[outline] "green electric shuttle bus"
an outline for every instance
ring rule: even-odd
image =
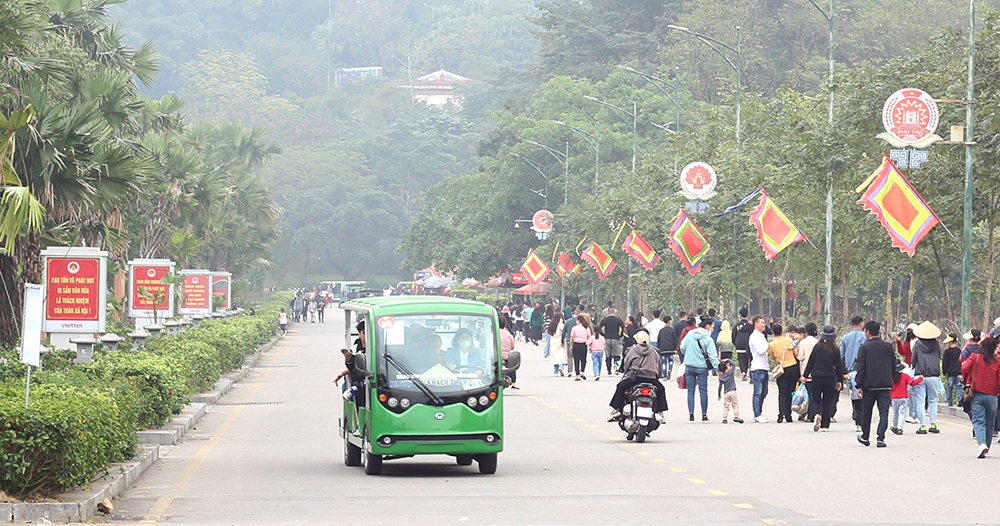
[[[455,457],[459,465],[467,466],[477,461],[480,473],[492,474],[496,471],[498,454],[503,448],[503,396],[498,322],[495,310],[483,303],[438,296],[395,296],[357,299],[344,303],[346,346],[353,348],[354,340],[361,338],[365,352],[353,355],[355,396],[346,395],[339,427],[344,441],[345,464],[351,466],[363,465],[368,475],[380,474],[384,461],[428,454],[443,454]],[[361,320],[365,329],[360,333],[355,329]]]

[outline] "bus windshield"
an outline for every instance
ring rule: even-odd
[[[492,386],[496,380],[497,356],[493,318],[482,315],[434,314],[382,316],[376,320],[376,334],[379,353],[379,380],[387,383],[389,388],[403,390],[418,390],[414,378],[437,394],[447,395]],[[387,353],[393,360],[384,360]]]

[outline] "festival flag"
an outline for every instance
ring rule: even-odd
[[[580,273],[582,269],[581,265],[572,260],[571,256],[563,250],[558,258],[557,267],[557,272],[563,277]]]
[[[763,189],[761,188],[760,203],[750,214],[749,224],[757,228],[757,238],[765,253],[765,259],[771,260],[784,249],[807,238],[786,216]]]
[[[882,165],[855,191],[860,192],[864,190],[864,194],[858,202],[869,212],[875,215],[892,239],[892,245],[912,258],[919,243],[940,221],[938,217],[917,192],[909,181],[884,153]]]
[[[703,232],[683,208],[681,209],[670,230],[670,246],[680,259],[682,263],[692,276],[698,273],[705,258],[712,253],[712,249]]]
[[[617,264],[609,254],[595,242],[582,253],[581,258],[594,267],[600,280],[604,280],[613,271]]]
[[[636,259],[648,270],[652,270],[659,260],[659,256],[655,251],[638,233],[633,230],[627,238],[621,248],[630,255]]]
[[[532,285],[537,284],[545,279],[551,271],[550,267],[535,253],[533,249],[529,249],[529,253],[527,259],[521,267],[522,271]]]

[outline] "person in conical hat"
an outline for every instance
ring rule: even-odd
[[[941,372],[942,350],[937,338],[941,336],[941,330],[930,321],[925,321],[916,327],[913,331],[916,341],[911,344],[912,356],[912,363],[915,375],[924,376],[924,381],[912,387],[915,404],[916,416],[920,426],[916,433],[920,435],[940,432],[936,423],[937,413],[938,395],[943,393],[943,387],[940,380]],[[925,421],[930,420],[928,429]],[[928,412],[925,414],[925,406]]]

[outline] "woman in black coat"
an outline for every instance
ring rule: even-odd
[[[835,410],[838,396],[842,386],[842,381],[848,373],[846,366],[836,344],[836,331],[832,325],[826,325],[820,335],[820,341],[814,348],[809,358],[800,382],[811,382],[812,386],[811,391],[813,398],[809,402],[811,409],[819,409],[814,420],[814,431],[829,430],[831,417]]]

